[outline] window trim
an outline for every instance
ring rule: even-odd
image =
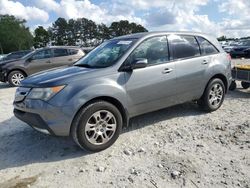
[[[171,48],[170,59],[171,57],[171,62],[179,61],[191,59],[195,58],[199,58],[202,57],[200,49],[200,46],[197,40],[196,40],[196,36],[194,35],[187,35],[179,34],[175,34],[173,35],[183,36],[194,37],[194,39],[195,39],[199,47],[200,55],[198,56],[187,57],[175,59],[173,57],[173,49],[170,44],[170,42],[168,43],[169,45],[170,50]],[[173,34],[168,34],[168,36],[169,36]]]
[[[168,52],[169,56],[168,54],[168,61],[161,63],[152,64],[148,64],[147,67],[144,68],[147,68],[148,67],[160,65],[164,64],[169,63],[171,62],[170,55],[169,41],[168,40],[167,34],[162,34],[164,35],[151,36],[143,40],[135,46],[133,50],[126,58],[118,70],[120,72],[122,72],[124,68],[125,68],[129,65],[126,65],[126,62],[130,56],[141,44],[147,40],[154,38],[165,37],[166,37]]]
[[[200,53],[202,57],[212,55],[219,54],[220,52],[218,48],[208,40],[205,38],[201,36],[195,36],[196,39],[200,47]],[[203,39],[204,40],[205,40],[216,49],[217,52],[215,53],[210,54],[206,54],[202,55],[201,47],[200,43],[198,39],[198,37]]]
[[[62,57],[66,57],[70,55],[68,49],[64,48],[53,48],[53,57],[56,58]],[[55,56],[55,50],[62,50],[60,49],[66,50],[67,54],[68,55],[60,56]]]
[[[45,59],[54,58],[54,51],[51,49],[41,49],[43,50],[39,50],[39,51],[35,53],[30,56],[33,60],[40,60]],[[44,50],[50,50],[51,52],[51,57],[38,59],[33,59],[34,56],[38,53],[42,51],[46,51]]]

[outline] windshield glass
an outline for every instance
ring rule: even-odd
[[[113,65],[118,61],[120,57],[122,57],[129,48],[133,45],[136,40],[137,39],[126,39],[120,40],[116,39],[118,40],[111,40],[103,43],[73,65],[77,66],[81,66],[91,68],[103,68],[108,67]]]

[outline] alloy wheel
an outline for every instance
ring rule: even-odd
[[[220,84],[217,83],[213,85],[210,90],[209,95],[209,102],[211,106],[216,107],[220,105],[222,101],[224,93],[223,88]]]
[[[16,73],[12,75],[11,80],[14,85],[17,86],[21,83],[22,79],[23,81],[24,79],[25,78],[23,74],[19,73]]]
[[[117,127],[117,122],[115,117],[110,111],[104,110],[99,110],[91,115],[86,124],[85,129],[85,134],[88,141],[92,144],[97,145],[101,145],[107,143],[113,137]]]

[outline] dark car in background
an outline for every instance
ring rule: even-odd
[[[250,40],[245,40],[240,42],[236,45],[231,47],[225,47],[224,50],[230,54],[232,58],[241,57],[246,57],[250,55]]]
[[[25,50],[21,51],[18,51],[12,52],[8,54],[1,59],[0,58],[0,62],[5,61],[17,59],[19,59],[28,54],[33,51],[31,50]]]
[[[28,76],[35,73],[46,70],[62,66],[68,65],[72,65],[82,57],[86,54],[78,47],[59,46],[61,47],[48,47],[36,50],[28,54],[20,59],[15,60],[3,61],[0,65],[0,81],[4,82],[8,82],[12,86],[18,86],[23,79]]]

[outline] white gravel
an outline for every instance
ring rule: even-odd
[[[60,138],[48,136],[37,132],[14,117],[12,103],[14,96],[15,88],[9,88],[6,84],[0,83],[0,187],[7,188],[13,187],[17,188],[30,187],[96,187],[154,187],[186,187],[190,188],[205,187],[250,187],[250,89],[246,90],[238,89],[233,92],[229,92],[222,107],[218,111],[211,113],[202,113],[193,103],[188,103],[138,117],[132,120],[128,129],[124,129],[123,133],[112,147],[99,153],[89,153],[79,149],[70,138]]]

